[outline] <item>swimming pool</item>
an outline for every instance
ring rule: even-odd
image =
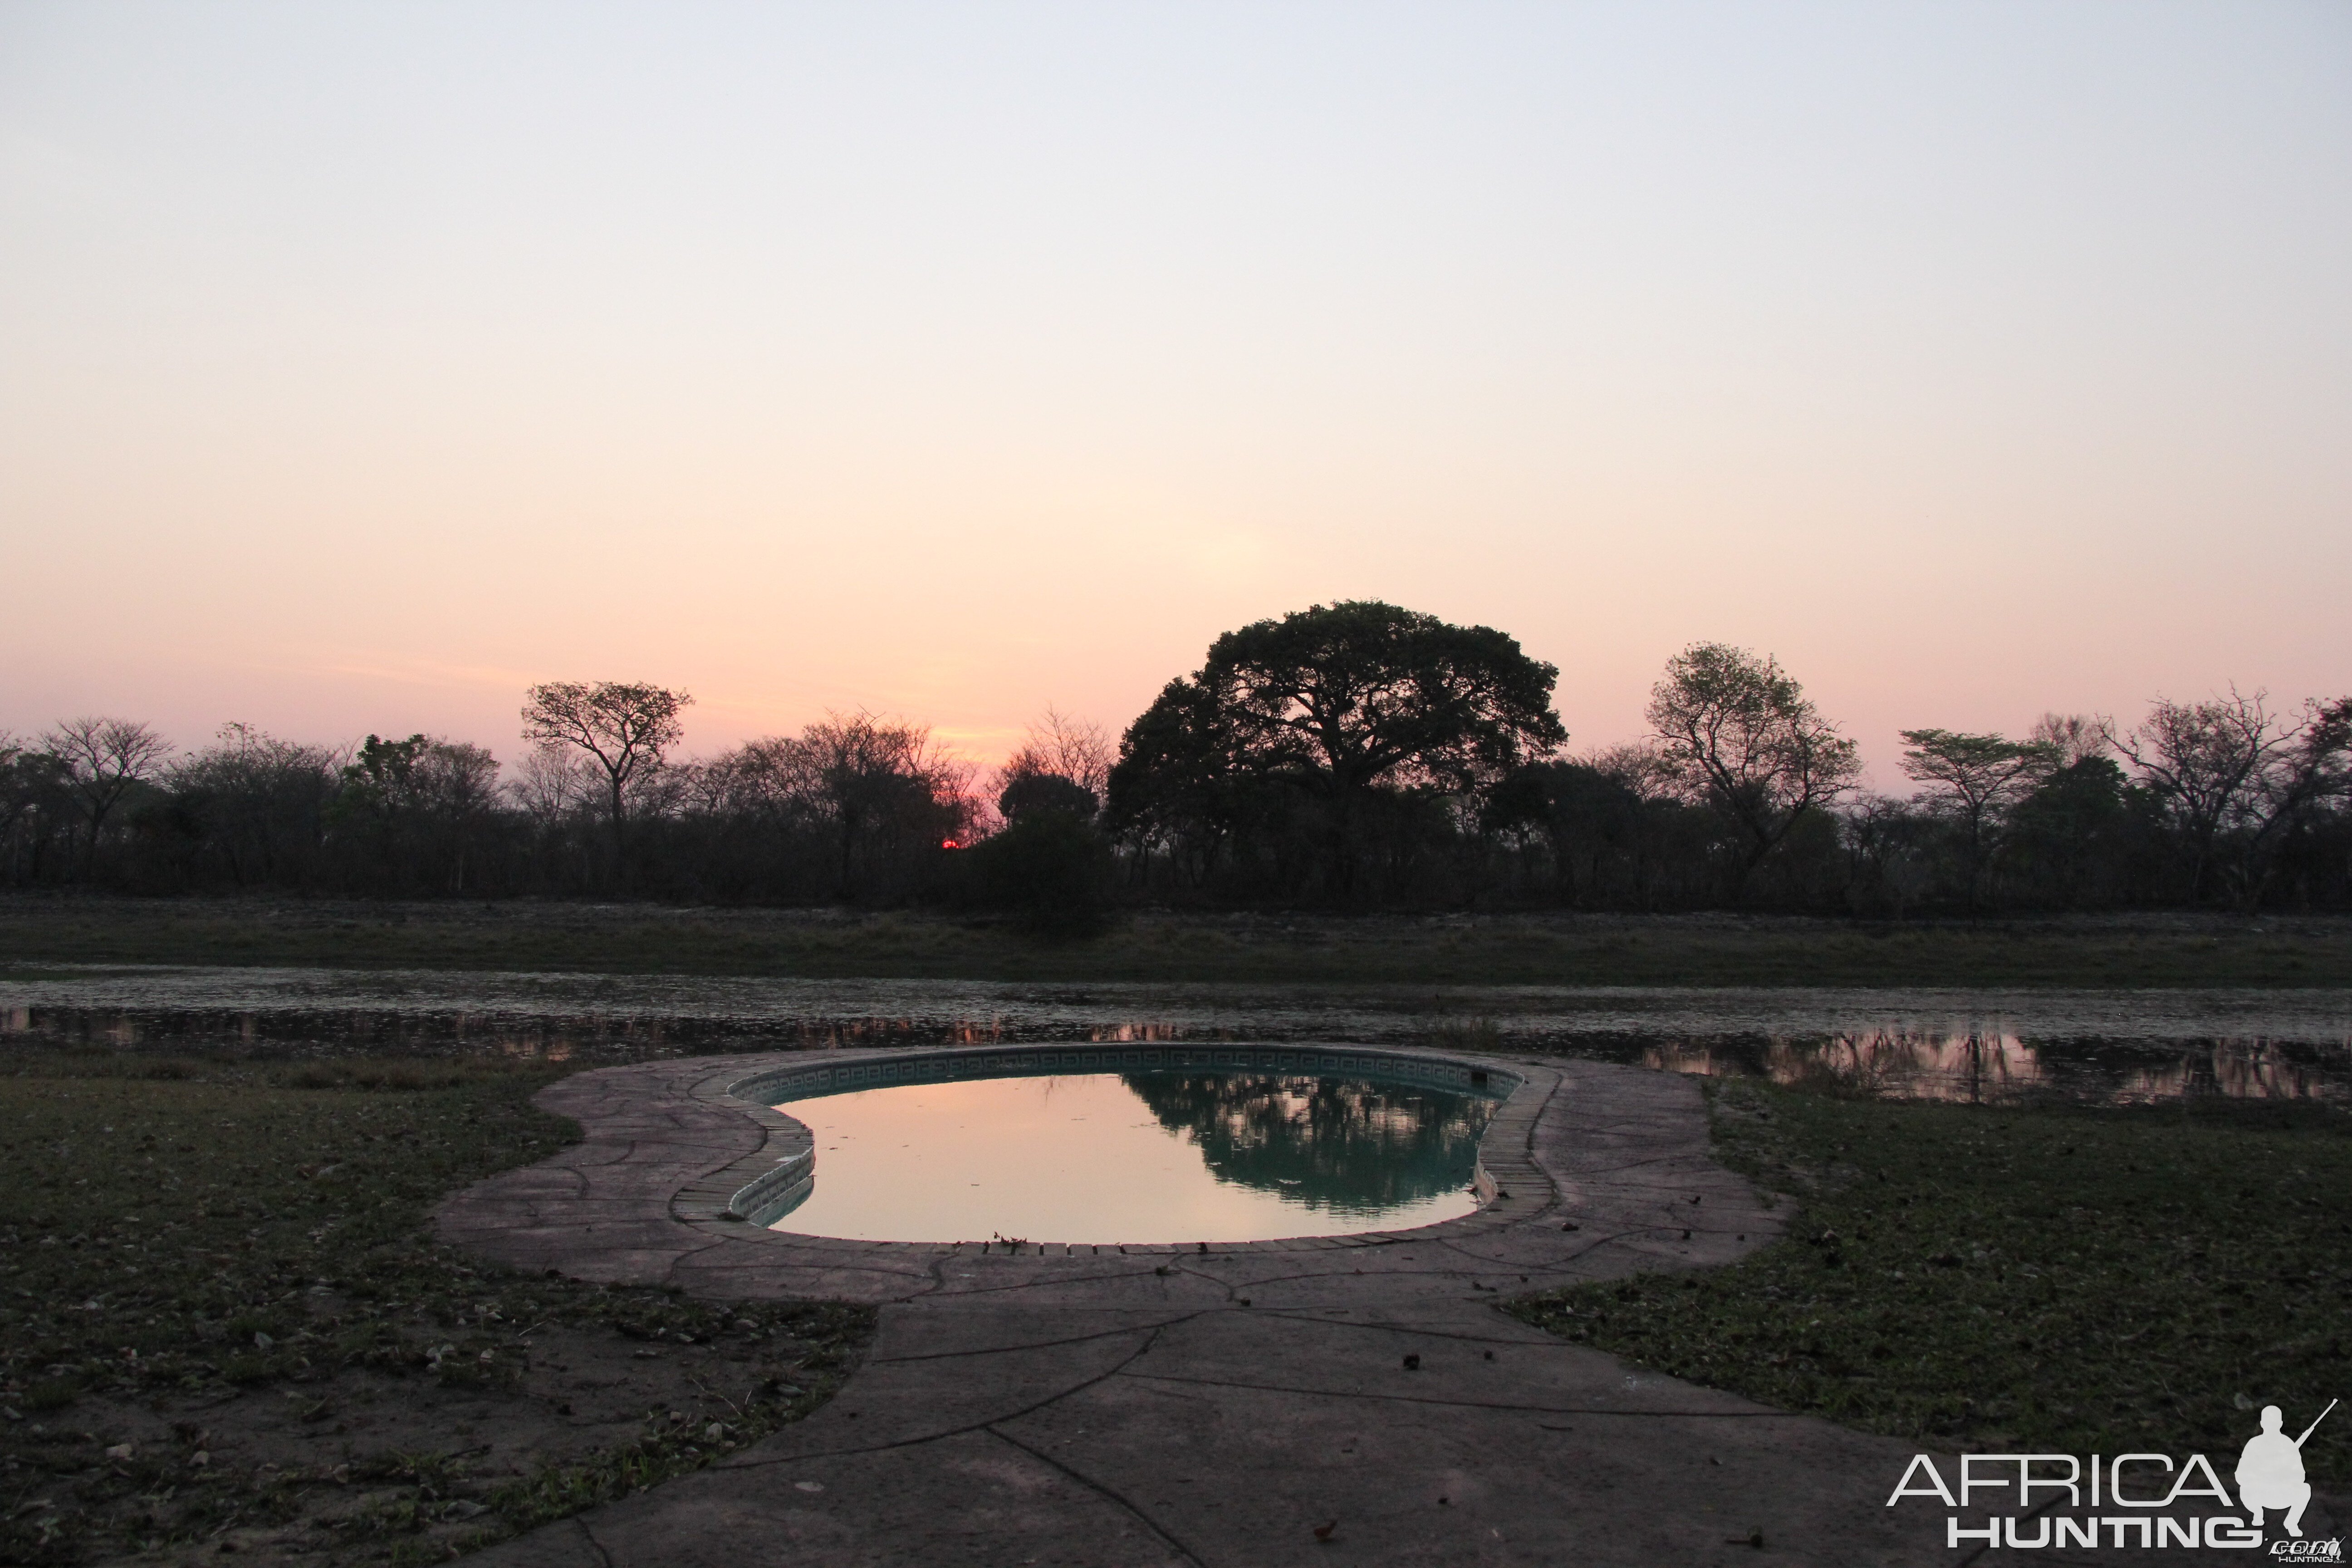
[[[797,1179],[785,1167],[752,1217],[780,1231],[854,1239],[942,1242],[1010,1240],[1087,1244],[1260,1240],[1415,1227],[1474,1212],[1480,1136],[1509,1085],[1451,1063],[1280,1051],[1217,1064],[1207,1053],[1152,1053],[1150,1067],[1044,1052],[1019,1058],[908,1065],[901,1080],[817,1082],[815,1093],[778,1094],[767,1102],[808,1131],[807,1170]]]

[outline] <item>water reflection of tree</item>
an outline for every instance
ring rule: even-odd
[[[1477,1143],[1495,1102],[1431,1089],[1339,1079],[1267,1075],[1192,1075],[1169,1073],[1125,1075],[1124,1080],[1166,1128],[1189,1135],[1217,1179],[1275,1193],[1308,1207],[1343,1212],[1381,1210],[1466,1186],[1475,1172]]]
[[[2003,1102],[2052,1093],[2091,1103],[2124,1103],[2213,1095],[2239,1099],[2343,1099],[2352,1092],[2352,1048],[2235,1036],[2175,1042],[2080,1036],[2027,1039],[2006,1031],[1916,1029],[1898,1026],[1813,1037],[1655,1042],[1643,1050],[1644,1065],[1689,1075],[1759,1077],[1792,1088],[1879,1098]]]

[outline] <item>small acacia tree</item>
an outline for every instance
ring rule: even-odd
[[[555,682],[530,687],[522,713],[522,738],[539,745],[576,747],[601,766],[608,785],[609,814],[616,878],[622,873],[625,843],[625,804],[628,786],[663,766],[664,753],[682,737],[681,710],[694,700],[689,694],[646,684]]]
[[[1928,803],[1959,823],[1966,867],[1966,900],[1971,910],[1976,906],[1992,820],[2021,800],[2060,765],[2064,754],[2060,742],[2038,741],[2012,742],[1998,734],[1970,734],[1934,728],[1901,731],[1906,747],[1901,765],[1907,777],[1927,785]]]
[[[1646,710],[1663,761],[1685,795],[1716,807],[1735,826],[1744,841],[1736,889],[1743,891],[1756,869],[1801,822],[1852,787],[1861,773],[1857,748],[1823,718],[1774,658],[1721,644],[1696,644],[1670,660]]]

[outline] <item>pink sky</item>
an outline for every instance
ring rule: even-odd
[[[521,688],[544,679],[652,679],[693,690],[689,748],[706,751],[851,707],[908,716],[990,761],[1048,703],[1118,729],[1225,628],[1320,601],[1370,596],[1507,630],[1562,669],[1558,703],[1577,750],[1632,738],[1658,667],[1693,639],[1776,652],[1892,784],[1898,727],[2021,730],[2045,709],[2119,713],[2235,682],[2290,700],[2352,691],[2352,13],[2337,5],[1635,6],[951,7],[111,6],[20,4],[0,12],[0,543],[8,565],[0,728],[95,710],[149,719],[187,746],[231,719],[318,742],[428,730],[514,752]]]

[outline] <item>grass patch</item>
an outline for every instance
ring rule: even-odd
[[[1041,942],[1008,923],[923,913],[613,905],[526,900],[489,903],[122,898],[0,895],[0,977],[56,978],[37,963],[278,964],[476,970],[1033,981],[1251,981],[1314,983],[1803,985],[2352,986],[2352,918],[2162,914],[1892,924],[1793,917],[1526,914],[1349,917],[1304,914],[1133,912],[1088,941]]]
[[[1976,1107],[1879,1102],[1728,1080],[1710,1091],[1717,1151],[1727,1163],[1797,1204],[1790,1237],[1733,1267],[1704,1274],[1653,1274],[1532,1298],[1507,1308],[1526,1321],[1660,1372],[1870,1431],[1982,1450],[2112,1453],[2129,1448],[2232,1455],[2258,1426],[2250,1405],[2279,1404],[2296,1432],[2352,1384],[2352,1224],[2341,1198],[2352,1183],[2352,1116],[2305,1102],[2205,1102],[2119,1109]],[[2352,1479],[2352,1424],[2339,1408],[2305,1445],[2314,1481]]]
[[[528,1097],[563,1070],[536,1062],[248,1061],[16,1051],[0,1058],[0,1562],[63,1565],[171,1546],[264,1550],[278,1561],[432,1561],[698,1468],[816,1406],[847,1373],[871,1331],[872,1313],[856,1308],[703,1303],[657,1289],[610,1288],[482,1268],[428,1237],[429,1209],[455,1187],[558,1150],[575,1135],[569,1124],[531,1109]]]

